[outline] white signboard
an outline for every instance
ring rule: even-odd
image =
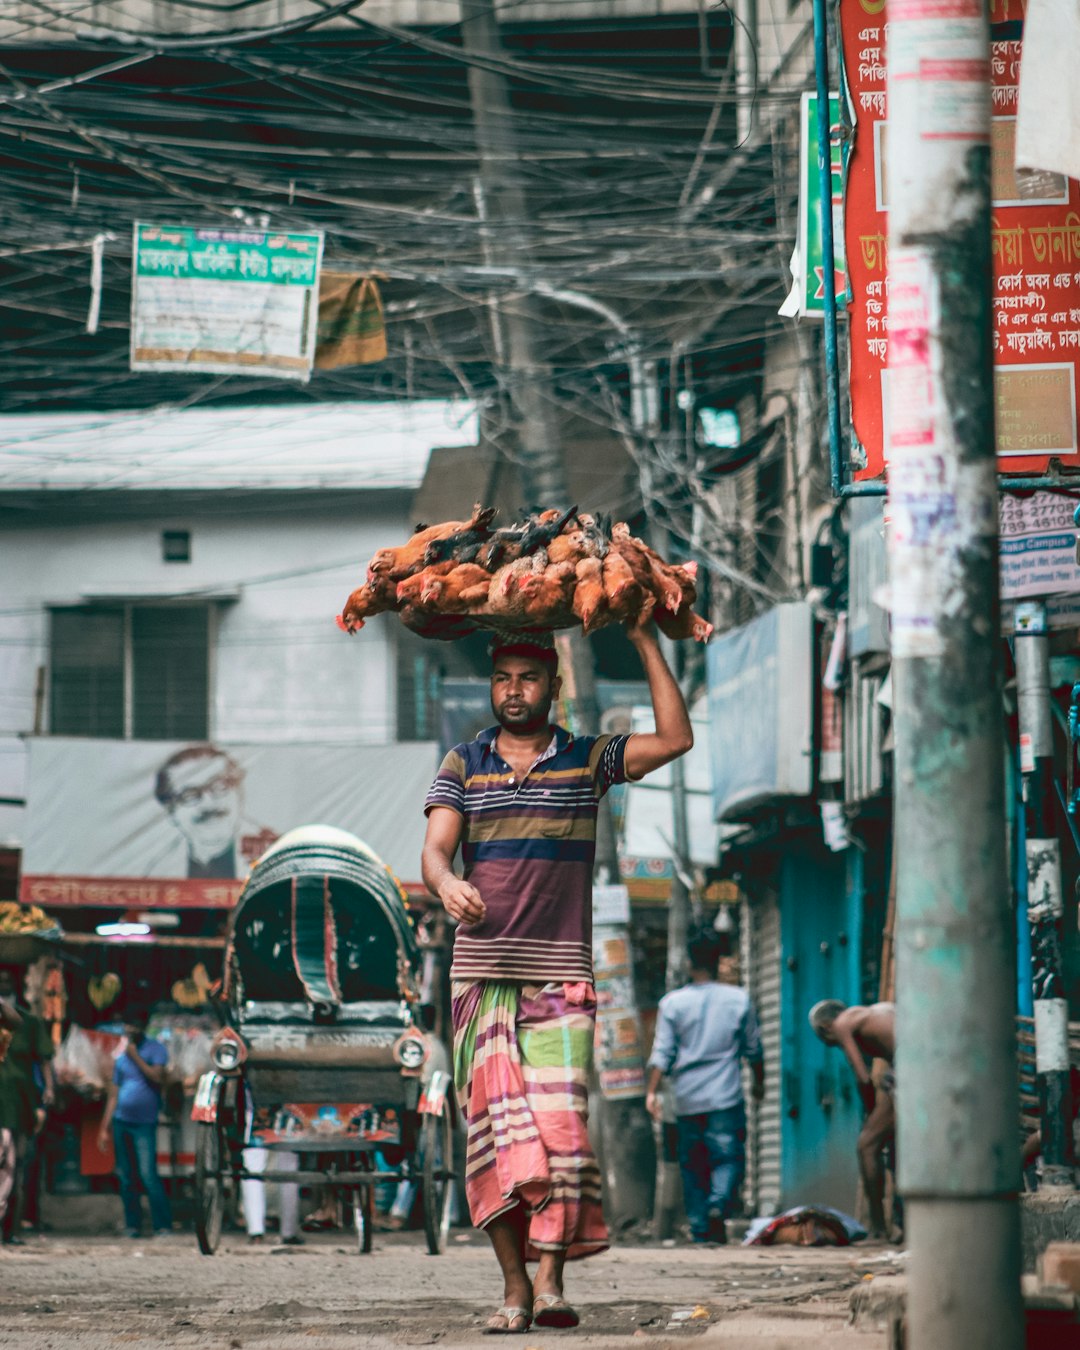
[[[1077,528],[1072,517],[1080,499],[1077,495],[1040,491],[1023,498],[1006,493],[1002,495],[1000,509],[1001,596],[1006,600],[1067,594],[1080,592],[1080,568],[1077,564],[1076,550]]]
[[[377,746],[211,744],[48,737],[31,740],[27,814],[21,889],[22,901],[46,906],[93,905],[133,908],[232,905],[251,864],[283,833],[303,825],[322,824],[349,831],[374,850],[404,884],[419,883],[424,827],[423,800],[437,769],[438,749],[432,742]]]
[[[593,921],[595,925],[624,925],[629,923],[630,915],[629,890],[623,883],[609,885],[593,885]]]
[[[317,327],[319,270],[323,245],[323,234],[134,224],[131,342],[132,370],[196,370],[224,374],[245,373],[308,381],[312,370]]]

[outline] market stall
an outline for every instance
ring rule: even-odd
[[[44,1021],[56,1049],[54,1064],[57,1092],[42,1141],[52,1185],[62,1170],[65,1190],[84,1188],[114,1173],[112,1150],[98,1150],[97,1135],[114,1063],[123,1043],[122,1018],[124,1009],[135,1004],[150,1010],[149,1034],[167,1047],[169,1075],[158,1132],[158,1163],[161,1176],[176,1179],[191,1176],[194,1158],[190,1113],[195,1086],[209,1064],[209,1042],[218,1025],[209,996],[219,976],[222,944],[219,917],[208,925],[200,914],[187,919],[188,932],[163,931],[160,915],[72,910],[64,916],[76,931],[66,931],[40,907],[3,901],[0,905],[0,965],[11,968],[18,991],[32,1012]]]

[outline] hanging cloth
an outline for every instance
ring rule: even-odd
[[[337,962],[338,941],[331,898],[329,876],[300,875],[292,878],[291,917],[291,939],[294,967],[308,999],[313,1003],[340,1004],[341,994]]]

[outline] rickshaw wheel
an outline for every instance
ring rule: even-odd
[[[374,1186],[364,1185],[356,1188],[353,1193],[353,1219],[358,1242],[359,1254],[368,1254],[372,1251],[374,1223]]]
[[[429,1254],[437,1255],[443,1251],[448,1238],[453,1200],[453,1130],[450,1110],[445,1107],[439,1116],[426,1114],[423,1121],[421,1141],[423,1163],[422,1168],[422,1187],[424,1225]]]
[[[219,1245],[226,1206],[226,1200],[222,1164],[223,1147],[221,1130],[218,1122],[200,1122],[197,1126],[195,1145],[195,1227],[199,1249],[203,1254],[213,1255]]]

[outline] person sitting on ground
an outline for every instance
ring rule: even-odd
[[[116,1170],[124,1210],[125,1232],[132,1239],[140,1237],[142,1217],[139,1187],[140,1180],[148,1196],[154,1233],[160,1237],[172,1231],[171,1209],[157,1167],[157,1126],[167,1074],[168,1055],[164,1045],[146,1035],[148,1016],[145,1010],[133,1007],[124,1014],[123,1029],[126,1039],[123,1051],[117,1059],[98,1136],[98,1148],[107,1151],[111,1126]]]
[[[895,1073],[892,1068],[895,1055],[895,1005],[889,1001],[866,1006],[848,1006],[837,1000],[822,1000],[810,1010],[808,1022],[823,1044],[841,1047],[851,1067],[866,1116],[856,1145],[859,1167],[868,1202],[871,1238],[887,1238],[889,1234],[884,1209],[884,1179],[883,1152],[895,1147]],[[883,1061],[890,1067],[875,1085],[871,1069],[874,1059]]]
[[[646,1107],[655,1118],[662,1116],[658,1092],[662,1076],[668,1073],[674,1086],[679,1159],[686,1210],[693,1242],[726,1242],[726,1220],[730,1217],[744,1169],[746,1122],[740,1060],[745,1059],[752,1066],[754,1100],[764,1097],[764,1063],[756,1015],[747,992],[734,984],[717,981],[722,948],[715,934],[703,933],[688,944],[691,983],[661,999],[647,1083]]]

